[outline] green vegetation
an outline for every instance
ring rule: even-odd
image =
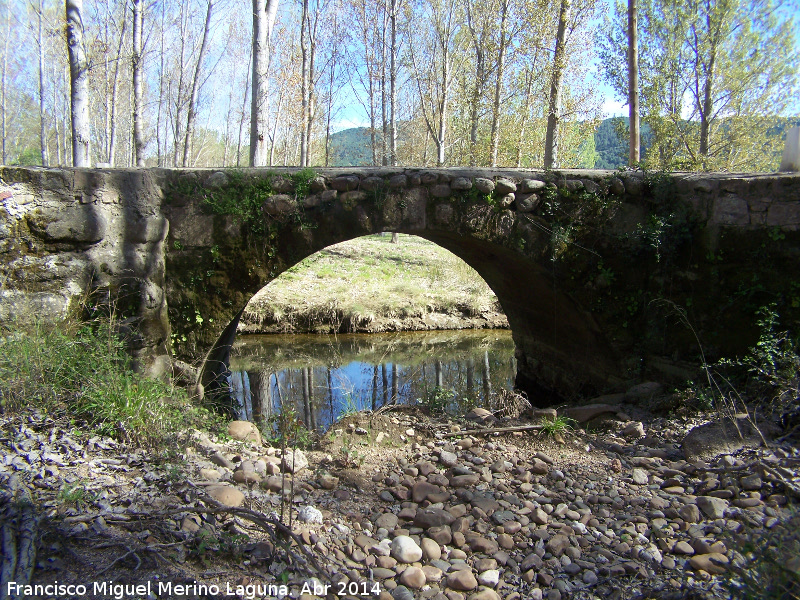
[[[652,168],[671,170],[731,171],[774,171],[780,163],[785,127],[795,120],[780,116],[792,113],[800,68],[792,18],[783,19],[780,0],[756,0],[701,3],[680,0],[669,2],[644,2],[639,9],[639,45],[643,50],[639,66],[641,119],[652,137],[645,162]],[[600,60],[607,80],[620,98],[627,97],[627,2],[616,0],[613,11],[597,34]]]
[[[133,372],[129,355],[125,351],[123,342],[108,321],[95,321],[53,328],[41,326],[18,332],[4,340],[0,354],[0,409],[3,413],[33,408],[55,415],[62,414],[73,420],[84,420],[99,433],[142,445],[162,444],[176,432],[202,423],[206,427],[215,427],[216,418],[206,410],[192,405],[185,392],[161,381],[148,378]],[[77,490],[64,492],[72,497]]]
[[[372,164],[371,136],[369,128],[363,127],[344,129],[331,135],[329,142],[329,164],[333,167],[362,166],[367,166]]]
[[[774,600],[795,599],[800,597],[800,513],[793,509],[788,519],[779,521],[773,529],[756,529],[746,526],[743,532],[733,537],[730,546],[739,550],[744,560],[734,560],[731,572],[726,576],[730,597],[739,600]]]
[[[243,318],[244,323],[259,324],[280,323],[282,328],[290,330],[297,324],[299,329],[353,330],[382,318],[392,319],[419,318],[433,312],[460,317],[464,315],[473,317],[500,310],[495,295],[475,271],[454,255],[433,243],[413,236],[401,235],[398,243],[393,244],[388,236],[375,235],[357,239],[331,246],[292,267],[253,298]]]
[[[574,420],[561,416],[557,416],[556,418],[548,419],[543,419],[540,423],[543,433],[551,437],[555,437],[557,434],[561,435],[573,429],[572,425]]]

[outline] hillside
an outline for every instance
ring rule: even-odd
[[[360,127],[342,130],[331,135],[330,140],[330,166],[335,167],[368,166],[372,164],[370,128]]]

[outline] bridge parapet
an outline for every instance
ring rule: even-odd
[[[659,299],[685,307],[712,354],[736,354],[753,341],[754,310],[775,301],[788,327],[797,327],[800,302],[800,276],[794,276],[800,249],[800,174],[643,174],[639,172],[384,168],[236,170],[73,170],[5,167],[0,170],[0,274],[2,278],[0,322],[7,325],[19,319],[61,319],[86,295],[103,289],[116,303],[131,332],[131,352],[146,365],[173,349],[184,357],[203,354],[256,291],[301,259],[333,243],[379,231],[398,231],[420,235],[444,246],[472,265],[496,292],[514,331],[522,387],[569,397],[612,390],[642,376],[683,377],[697,362],[693,336],[670,322],[652,301]]]

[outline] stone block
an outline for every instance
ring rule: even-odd
[[[28,220],[31,229],[46,240],[54,242],[83,243],[95,244],[104,238],[106,234],[107,224],[106,216],[94,205],[90,204],[85,205],[75,204],[67,207],[60,207],[55,210],[46,209],[35,215],[29,215]]]
[[[383,178],[371,176],[366,178],[362,180],[361,185],[361,189],[367,191],[375,191],[381,189],[385,186],[385,182]]]
[[[389,187],[396,189],[400,189],[408,187],[408,177],[402,173],[397,175],[393,176],[389,179]]]
[[[192,206],[173,209],[169,217],[169,229],[174,240],[187,247],[204,246],[211,246],[213,242],[213,226],[214,220],[213,216],[198,213]]]
[[[275,194],[266,200],[262,206],[262,209],[265,214],[271,216],[276,216],[292,212],[297,209],[297,203],[294,197],[287,194]]]
[[[161,216],[146,216],[138,219],[126,219],[123,228],[126,241],[136,243],[147,243],[163,241],[167,236],[169,229],[169,221]]]
[[[475,187],[482,193],[489,194],[493,192],[495,188],[495,182],[489,179],[481,177],[477,177],[479,178],[475,178],[474,183]]]
[[[434,184],[438,182],[439,178],[438,174],[429,172],[425,172],[420,175],[420,181],[422,185],[430,185]]]
[[[795,227],[800,224],[800,202],[773,202],[768,209],[766,223],[769,227]]]
[[[710,225],[718,224],[721,225],[748,225],[750,221],[747,201],[736,196],[725,196],[714,200],[712,212],[709,222]]]
[[[432,197],[439,198],[446,198],[451,196],[452,192],[451,187],[447,184],[436,184],[430,189],[430,193]]]
[[[533,211],[539,205],[539,196],[533,192],[529,194],[521,194],[517,196],[515,202],[517,211],[524,213]]]
[[[348,175],[346,176],[340,176],[335,178],[329,182],[331,188],[340,192],[346,192],[357,189],[359,182],[359,177],[354,175]]]
[[[464,177],[457,177],[451,182],[450,187],[454,190],[463,191],[467,191],[471,189],[473,185],[471,179]]]
[[[435,208],[435,220],[437,224],[444,225],[450,224],[452,222],[454,211],[453,206],[449,204],[437,204]]]
[[[520,190],[524,192],[536,192],[545,188],[546,184],[542,181],[534,179],[524,179],[520,184]]]
[[[505,178],[500,178],[496,180],[495,184],[498,195],[505,195],[510,194],[516,192],[517,188],[515,183],[509,179]]]
[[[280,194],[283,194],[291,192],[294,190],[294,184],[291,179],[281,176],[273,176],[270,182],[272,190]]]

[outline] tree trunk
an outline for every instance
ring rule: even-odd
[[[49,161],[47,143],[45,121],[45,101],[44,78],[44,49],[43,22],[44,0],[39,0],[38,19],[39,73],[38,87],[40,120],[40,150],[42,166],[48,166]],[[82,22],[79,37],[82,53]],[[67,2],[67,12],[69,12],[70,2]],[[68,37],[69,35],[69,14],[68,15]],[[70,60],[72,63],[72,55],[70,52]],[[88,111],[86,117],[88,120]],[[88,104],[88,96],[86,100]],[[78,17],[80,20],[80,13]]]
[[[397,133],[396,112],[397,92],[396,94],[397,72],[397,51],[398,53],[396,32],[397,28],[397,13],[399,0],[391,0],[390,29],[390,41],[391,45],[390,50],[390,130],[389,134],[390,140],[390,166],[397,166]]]
[[[399,236],[397,232],[392,232],[391,243],[393,244],[397,244],[399,240]]]
[[[67,39],[70,67],[73,163],[74,167],[90,167],[90,136],[89,113],[88,78],[88,68],[83,39],[82,0],[66,0]]]
[[[207,49],[210,26],[213,8],[213,0],[208,0],[207,11],[202,39],[192,84],[187,114],[187,122],[186,126],[182,166],[186,167],[190,166],[189,161],[191,156],[196,110],[197,97],[199,92],[199,83],[203,60]]]
[[[268,84],[269,48],[279,0],[253,0],[253,35],[252,68],[251,122],[250,137],[250,166],[265,166],[267,154],[266,147],[268,112],[267,96]]]
[[[393,362],[392,365],[392,402],[396,403],[398,399],[398,371],[397,364]]]
[[[710,123],[713,110],[713,90],[716,52],[713,48],[710,53],[707,72],[704,83],[704,94],[700,116],[700,136],[699,153],[702,163],[701,165],[704,170],[708,168],[707,163],[709,152]]]
[[[388,25],[387,20],[389,15],[384,12],[384,22],[381,30],[382,34],[381,41],[381,66],[380,81],[381,103],[382,131],[382,150],[381,163],[383,167],[389,165],[389,158],[388,139],[389,135],[388,104],[388,96],[386,70],[387,66],[386,53],[387,49],[386,36]]]
[[[505,58],[507,41],[507,17],[509,0],[501,0],[501,6],[500,41],[498,51],[497,77],[494,97],[491,130],[491,143],[490,154],[492,167],[496,167],[498,154],[500,129],[499,125],[500,119],[500,110],[505,62]]]
[[[436,383],[435,384],[437,388],[443,388],[443,378],[442,365],[441,361],[437,359],[435,362],[435,379]]]
[[[446,158],[445,153],[446,128],[447,120],[448,98],[448,91],[450,79],[450,72],[447,53],[444,53],[443,59],[442,74],[443,78],[442,81],[443,85],[442,94],[440,105],[438,136],[436,140],[437,150],[437,166],[444,166]]]
[[[530,114],[530,109],[534,76],[532,72],[526,73],[526,87],[524,105],[521,120],[518,131],[517,147],[516,152],[516,167],[521,168],[522,157],[523,153],[523,144],[526,133],[527,124]],[[536,64],[537,51],[533,64]]]
[[[544,167],[548,169],[558,167],[558,126],[566,48],[566,28],[570,7],[571,0],[561,0],[552,74],[544,155]]]
[[[242,105],[240,116],[237,144],[236,166],[240,167],[241,155],[242,136],[243,132],[247,98],[250,88],[250,77],[246,78],[246,79]],[[248,71],[250,70],[252,59],[252,47],[251,45],[248,57]]]
[[[308,4],[308,0],[303,0],[301,22],[301,37],[300,41],[301,49],[301,127],[300,154],[300,166],[305,168],[308,164],[308,152],[306,132],[309,124],[309,100],[308,96],[309,92],[309,61],[307,40],[310,35],[308,13],[309,9]]]
[[[109,143],[107,160],[111,167],[115,167],[115,155],[117,120],[117,101],[119,82],[119,66],[121,61],[127,23],[127,12],[124,14],[116,56],[112,86],[111,111],[109,129]]]
[[[6,111],[7,60],[10,32],[11,10],[10,2],[7,2],[7,8],[4,47],[2,70],[2,106],[0,109],[2,112],[2,165],[7,164],[7,151],[6,140],[7,134]]]
[[[166,3],[162,1],[161,27],[160,38],[160,63],[159,86],[159,98],[156,121],[157,165],[160,167],[164,166],[164,156],[166,153],[166,147],[162,153],[161,134],[162,111],[164,103],[164,86],[165,44],[166,16]],[[137,101],[137,93],[134,91],[134,115],[133,122],[134,135],[134,146],[136,146],[136,124],[141,122],[141,103]],[[138,57],[141,63],[141,54],[136,55],[136,40],[134,39],[134,58]],[[134,38],[136,37],[136,15],[134,15]],[[136,70],[134,70],[134,89],[136,88]],[[134,9],[136,9],[136,4],[144,0],[134,0]],[[139,156],[137,153],[136,160],[138,166],[138,160]],[[141,39],[141,31],[139,35]]]
[[[640,126],[638,78],[638,25],[637,0],[628,0],[628,85],[629,121],[629,165],[634,166],[640,162]]]

